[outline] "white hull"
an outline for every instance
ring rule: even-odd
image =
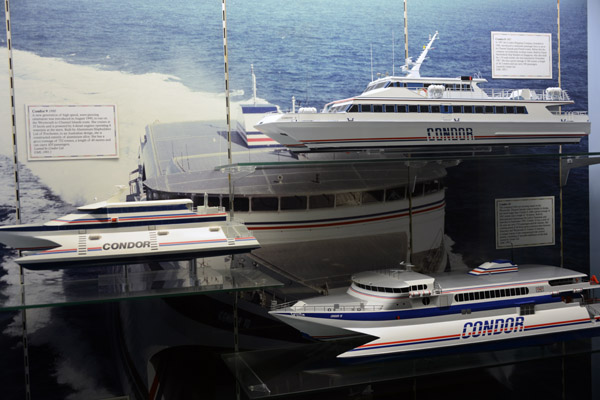
[[[588,292],[597,281],[596,277],[589,281],[584,274],[564,268],[545,266],[528,266],[521,268],[503,259],[485,263],[467,273],[458,272],[441,273],[430,276],[415,272],[410,269],[393,269],[364,272],[352,276],[352,284],[346,293],[335,293],[299,301],[290,306],[284,304],[272,310],[271,314],[289,325],[318,340],[335,340],[340,338],[363,335],[371,337],[371,341],[339,355],[343,357],[368,356],[480,343],[599,327],[600,305],[588,303]]]
[[[319,150],[370,147],[374,148],[391,147],[429,147],[442,145],[446,147],[489,145],[536,145],[559,143],[577,143],[590,133],[590,123],[586,116],[574,116],[572,121],[542,122],[531,122],[515,116],[513,121],[492,121],[468,120],[463,116],[457,121],[449,117],[447,121],[441,120],[432,120],[425,117],[420,121],[375,119],[359,121],[351,118],[350,114],[343,114],[343,119],[331,120],[331,114],[314,114],[310,120],[305,113],[297,117],[269,117],[256,127],[268,136],[291,149],[302,150]]]
[[[478,312],[468,315],[439,317],[402,320],[379,323],[377,327],[365,327],[365,323],[331,319],[309,318],[302,322],[292,323],[291,318],[286,318],[286,322],[295,327],[312,336],[322,338],[339,334],[350,336],[358,334],[372,335],[379,338],[337,356],[343,358],[348,357],[369,356],[488,342],[499,340],[519,338],[591,328],[600,327],[599,320],[600,316],[591,316],[588,308],[577,303],[565,304],[538,305],[535,314],[520,316],[517,307],[484,312]]]
[[[408,232],[410,218],[408,200],[390,202],[303,211],[236,213],[261,244],[275,244],[346,238],[402,232]],[[441,190],[435,193],[413,198],[412,202],[413,240],[413,251],[420,252],[440,247],[444,229],[445,203],[445,192]]]
[[[26,252],[23,257],[16,260],[19,264],[30,268],[41,267],[49,267],[61,263],[79,263],[92,264],[103,259],[109,262],[132,260],[147,259],[158,257],[181,258],[187,255],[191,257],[196,256],[221,254],[248,251],[259,247],[258,241],[253,236],[241,237],[228,237],[221,227],[204,227],[168,229],[139,231],[135,232],[113,232],[101,234],[75,234],[54,236],[53,238],[60,246],[52,249],[36,252]]]
[[[67,266],[99,264],[112,264],[123,261],[139,261],[167,257],[178,259],[188,256],[213,255],[247,251],[260,247],[258,241],[249,233],[243,224],[229,220],[224,210],[216,207],[208,207],[192,210],[192,201],[188,199],[130,202],[105,202],[79,207],[76,212],[40,225],[17,225],[0,227],[0,241],[16,249],[25,250],[24,256],[15,261],[29,268],[55,268]]]

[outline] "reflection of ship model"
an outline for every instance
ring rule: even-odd
[[[318,114],[315,109],[305,108],[296,112],[266,116],[256,127],[266,135],[295,151],[332,150],[346,150],[356,148],[386,148],[390,147],[413,148],[458,147],[482,145],[528,145],[576,143],[591,132],[589,118],[586,112],[561,111],[561,107],[573,104],[566,91],[559,88],[549,88],[545,90],[525,89],[483,89],[478,86],[486,79],[472,77],[444,78],[431,78],[421,77],[419,72],[420,66],[437,35],[437,31],[406,77],[387,76],[371,82],[363,93],[355,97],[331,102]]]
[[[301,269],[321,267],[302,262],[309,254],[317,260],[332,257],[339,252],[342,257],[331,262],[341,264],[346,256],[348,268],[356,268],[356,256],[361,254],[379,265],[389,265],[406,259],[410,250],[413,263],[434,269],[443,263],[442,242],[444,227],[444,189],[442,181],[447,164],[434,162],[408,163],[404,160],[396,160],[385,154],[317,154],[294,159],[286,150],[248,149],[242,141],[232,144],[234,160],[244,160],[248,165],[237,165],[232,175],[234,194],[234,215],[242,220],[261,244],[261,250],[253,252],[271,263],[300,274]],[[210,123],[192,122],[171,124],[155,124],[148,127],[142,146],[141,183],[148,199],[191,198],[196,206],[222,206],[228,210],[230,202],[228,176],[215,166],[225,162],[226,141]],[[318,257],[319,245],[326,254]],[[310,243],[312,250],[303,247],[302,243]],[[297,262],[297,269],[290,265]]]
[[[29,269],[58,268],[78,265],[111,264],[122,262],[137,262],[141,260],[176,259],[244,252],[258,247],[258,242],[247,230],[243,224],[230,222],[224,210],[214,207],[206,207],[193,210],[191,199],[123,203],[102,202],[80,207],[76,212],[40,225],[14,225],[0,228],[0,241],[16,249],[25,250],[24,256],[15,261]]]
[[[346,293],[307,299],[291,305],[282,305],[271,313],[283,321],[314,338],[326,340],[355,335],[367,335],[377,338],[338,356],[349,357],[384,354],[476,343],[599,327],[600,307],[586,303],[585,290],[593,289],[585,274],[563,268],[543,266],[518,266],[506,261],[485,263],[467,273],[457,272],[429,276],[406,269],[394,269],[361,273],[352,277],[352,284]]]

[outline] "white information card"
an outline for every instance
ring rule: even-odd
[[[91,158],[118,158],[117,114],[116,105],[26,105],[28,149],[28,157],[29,161],[40,160],[55,160]]]
[[[514,198],[496,199],[495,203],[496,223],[496,249],[502,249],[551,245],[555,245],[555,221],[554,196],[547,196],[545,197]]]
[[[492,78],[497,79],[552,79],[552,37],[550,33],[530,33],[508,32],[499,32],[491,31],[491,38],[492,72]]]

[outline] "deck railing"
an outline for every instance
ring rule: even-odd
[[[517,89],[495,88],[459,89],[453,89],[447,88],[443,91],[430,91],[426,88],[410,88],[409,90],[413,91],[421,96],[433,99],[484,99],[507,100],[540,101],[572,101],[566,90],[558,88],[538,89]]]
[[[378,311],[383,309],[383,305],[360,305],[360,304],[345,306],[335,306],[334,304],[328,305],[320,305],[316,306],[306,305],[294,306],[295,302],[286,302],[288,303],[274,304],[271,305],[271,310],[283,310],[291,312],[303,313],[308,312],[346,312],[353,311],[357,312],[364,311]]]

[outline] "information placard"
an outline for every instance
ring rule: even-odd
[[[552,79],[552,38],[550,33],[529,33],[507,32],[491,32],[492,77],[495,79]]]
[[[495,203],[496,227],[496,249],[503,249],[521,247],[529,247],[551,245],[555,245],[555,227],[554,196],[548,196],[546,197],[512,198],[496,199]]]
[[[29,161],[40,160],[56,160],[90,158],[118,158],[118,150],[117,119],[116,105],[26,105],[28,149],[28,157]]]

